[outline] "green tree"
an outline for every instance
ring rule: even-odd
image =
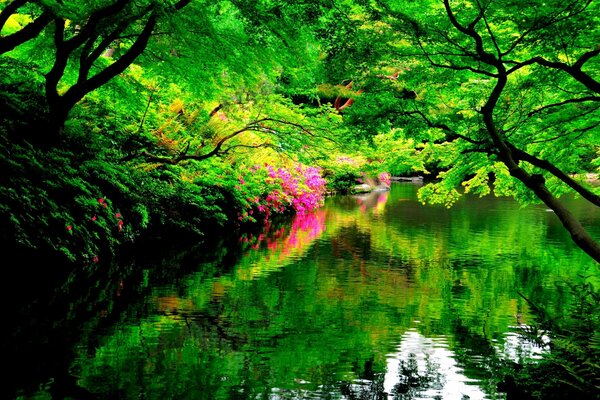
[[[62,128],[70,110],[88,93],[100,87],[125,70],[145,49],[151,36],[159,24],[159,18],[181,9],[189,4],[191,0],[181,0],[172,5],[163,5],[159,2],[144,2],[140,3],[124,0],[120,0],[97,9],[86,15],[70,14],[70,10],[58,9],[56,15],[60,17],[54,19],[53,39],[55,50],[55,58],[51,69],[46,74],[46,94],[50,115],[51,128],[58,131]],[[102,55],[109,55],[105,52],[114,42],[128,38],[132,38],[126,50],[112,62],[93,73],[92,69]],[[77,63],[77,79],[63,94],[59,92],[59,86],[71,57]],[[84,21],[81,26],[77,25],[70,31],[68,22]]]
[[[18,68],[36,71],[43,82],[48,121],[43,120],[44,134],[38,134],[38,141],[53,145],[59,141],[70,112],[84,97],[120,75],[135,62],[155,81],[176,84],[203,102],[217,100],[223,105],[248,102],[251,92],[261,91],[264,86],[273,86],[279,76],[302,76],[301,80],[311,82],[317,74],[319,52],[316,41],[311,36],[311,21],[317,20],[321,13],[322,5],[309,3],[225,1],[213,3],[197,0],[162,1],[100,0],[82,3],[77,1],[70,2],[14,0],[0,3],[0,28],[3,34],[0,38],[0,57],[29,63]],[[312,66],[303,71],[300,67],[308,63]],[[135,85],[129,89],[133,92],[139,90]],[[297,89],[280,87],[281,91]]]
[[[45,93],[49,117],[48,133],[43,142],[56,143],[59,138],[65,122],[71,109],[86,95],[102,86],[128,68],[146,48],[151,37],[165,21],[191,3],[191,0],[180,0],[172,4],[158,1],[149,1],[135,2],[130,0],[100,1],[84,4],[56,2],[32,2],[18,0],[8,3],[0,15],[0,23],[5,22],[19,11],[21,6],[28,6],[39,9],[40,15],[20,29],[3,39],[15,38],[7,43],[0,42],[0,51],[4,53],[24,43],[38,38],[46,26],[51,43],[36,43],[43,51],[50,47],[53,53],[50,69],[44,73],[45,81]],[[117,56],[112,50],[106,51],[116,42],[125,42],[123,52]]]
[[[554,212],[577,245],[600,263],[600,244],[559,198],[565,192],[574,192],[596,206],[600,206],[597,190],[575,175],[593,171],[597,164],[600,117],[599,47],[600,33],[592,28],[600,24],[600,5],[589,0],[528,2],[476,0],[451,2],[451,0],[409,3],[390,1],[377,1],[379,13],[374,23],[373,18],[364,25],[377,23],[381,38],[378,46],[387,46],[387,54],[372,61],[372,67],[362,78],[388,75],[395,71],[394,79],[380,79],[379,86],[388,85],[387,94],[365,92],[350,114],[356,116],[368,115],[367,124],[384,121],[389,125],[404,127],[404,136],[426,143],[418,151],[440,170],[441,181],[424,187],[420,194],[423,200],[452,204],[460,195],[456,188],[461,184],[469,191],[483,195],[493,190],[498,195],[510,194],[524,201],[541,200]],[[417,97],[402,99],[400,88],[414,90]]]

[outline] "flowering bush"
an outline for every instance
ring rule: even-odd
[[[239,221],[256,221],[257,217],[269,219],[272,213],[283,213],[289,210],[293,210],[299,214],[305,213],[319,207],[322,203],[325,191],[326,182],[321,176],[321,169],[314,167],[309,167],[299,164],[292,168],[276,167],[266,164],[262,166],[254,166],[248,169],[247,174],[239,177],[239,185],[234,186],[238,196],[238,200],[241,200],[243,210],[238,216]]]
[[[297,213],[303,213],[314,209],[320,206],[324,196],[326,182],[321,176],[320,169],[315,167],[306,167],[301,164],[297,164],[293,169],[278,168],[276,171],[273,167],[268,166],[269,173],[269,177],[276,180],[282,187],[282,198],[290,202],[292,206]],[[280,192],[276,191],[277,195]]]

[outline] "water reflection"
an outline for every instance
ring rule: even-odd
[[[378,190],[365,194],[363,194],[354,196],[359,206],[359,210],[364,213],[370,211],[373,216],[378,216],[382,215],[385,209],[385,206],[389,196],[389,191]]]
[[[413,327],[403,334],[396,352],[388,355],[387,371],[384,384],[386,392],[391,394],[387,399],[405,399],[438,398],[450,400],[454,399],[461,400],[466,399],[477,400],[486,398],[486,394],[478,385],[478,380],[466,377],[463,369],[459,366],[453,351],[449,350],[448,338],[444,336],[429,338],[423,336]]]
[[[215,248],[213,256],[183,256],[152,265],[151,261],[108,271],[91,271],[88,277],[65,287],[63,302],[69,305],[69,317],[56,325],[55,336],[68,331],[70,340],[61,341],[61,349],[67,349],[61,379],[69,378],[72,386],[92,398],[149,399],[305,399],[463,399],[504,398],[497,391],[499,359],[506,357],[516,360],[531,354],[514,329],[534,324],[527,302],[518,293],[547,306],[559,316],[573,302],[567,291],[556,289],[595,264],[549,227],[549,216],[537,207],[523,208],[506,199],[464,199],[453,209],[420,206],[412,184],[393,184],[392,190],[357,198],[349,196],[328,199],[325,207],[282,226],[268,226],[259,234],[243,236],[238,242]],[[21,394],[50,398],[58,377],[50,367],[31,382],[21,385]],[[41,348],[39,357],[56,357],[56,353]],[[76,288],[94,288],[82,295]],[[64,311],[59,306],[50,321]]]
[[[326,227],[326,213],[323,209],[308,213],[298,215],[293,220],[287,231],[285,227],[274,228],[270,223],[266,225],[264,231],[257,235],[249,234],[241,236],[240,240],[248,250],[244,253],[244,257],[239,263],[236,270],[236,277],[243,280],[256,279],[288,264],[294,260],[300,259],[310,247],[316,239],[320,238]]]

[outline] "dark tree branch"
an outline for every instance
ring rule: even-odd
[[[270,143],[265,143],[250,145],[239,144],[230,146],[222,150],[221,154],[227,154],[234,149],[239,148],[247,148],[251,149],[266,148],[271,148],[277,150],[278,150],[278,147]]]
[[[265,117],[251,122],[245,126],[219,139],[212,149],[208,152],[203,154],[188,154],[190,143],[188,143],[187,148],[176,156],[158,156],[146,151],[131,154],[123,158],[121,161],[127,161],[141,157],[148,161],[165,163],[174,165],[186,160],[202,161],[215,156],[222,156],[237,148],[261,148],[268,147],[276,149],[277,147],[267,142],[255,145],[236,144],[225,147],[226,143],[237,136],[245,132],[252,131],[261,132],[271,134],[276,136],[280,136],[277,130],[264,124],[267,122],[290,126],[296,128],[302,133],[313,137],[316,135],[301,124],[274,118]]]
[[[558,11],[552,16],[544,18],[539,18],[531,24],[530,28],[525,30],[509,47],[507,51],[500,55],[505,56],[510,53],[532,33],[549,27],[557,23],[565,20],[581,13],[592,3],[592,0],[587,0],[585,4],[579,8],[576,7],[579,1],[572,2],[565,5],[564,8]],[[561,15],[567,11],[567,15],[561,17]]]
[[[448,125],[431,121],[422,111],[418,110],[408,111],[402,114],[413,117],[415,114],[429,127],[439,129],[445,132],[449,142],[458,138],[462,139],[472,144],[479,146],[486,145],[487,143],[483,141],[477,141],[464,135],[458,133],[451,129]]]
[[[98,24],[104,21],[109,20],[124,10],[124,8],[133,0],[118,0],[108,6],[95,11],[90,16],[79,32],[73,37],[66,41],[68,47],[71,52],[81,46],[91,38],[95,38],[99,36],[97,29]]]
[[[535,59],[531,59],[521,62],[520,62],[512,60],[504,60],[504,64],[509,65],[513,65],[509,70],[508,68],[507,74],[509,75],[524,67],[535,64],[536,63]]]
[[[589,51],[585,53],[573,64],[573,68],[580,69],[582,68],[585,63],[591,59],[599,54],[600,54],[600,44],[598,44],[595,50]]]
[[[109,34],[104,37],[96,47],[92,50],[96,38],[90,38],[81,54],[78,81],[78,83],[83,83],[88,79],[89,73],[95,61],[100,57],[101,57],[107,47],[114,41],[118,39],[120,34],[131,24],[131,20],[124,20]],[[148,7],[144,12],[137,17],[139,18],[152,10]],[[135,36],[137,41],[140,35]]]
[[[451,8],[448,0],[444,0],[444,7],[452,25],[460,32],[472,38],[475,43],[476,52],[480,60],[485,63],[492,66],[496,65],[498,61],[496,57],[484,50],[482,37],[478,34],[474,28],[476,24],[480,21],[483,16],[480,11],[479,15],[466,27],[460,24],[456,18]]]
[[[468,57],[475,58],[476,54],[471,52],[455,40],[451,38],[449,32],[444,30],[440,30],[434,29],[436,30],[432,30],[442,37],[445,41],[461,51],[462,52],[456,55],[459,56],[464,56]]]
[[[58,84],[64,73],[69,58],[70,52],[65,44],[64,39],[65,21],[57,17],[54,21],[54,34],[53,36],[56,52],[53,66],[45,76],[45,82],[46,96],[50,109],[50,113],[54,115],[57,118],[66,118],[61,109],[60,111],[60,96],[58,93]]]
[[[581,185],[549,161],[538,158],[522,150],[518,149],[511,144],[510,147],[512,152],[517,160],[522,160],[527,162],[534,166],[545,170],[551,173],[570,187],[591,203],[599,207],[600,207],[600,197]]]
[[[570,130],[561,133],[549,138],[536,140],[533,140],[529,143],[534,144],[547,143],[566,137],[573,135],[575,131],[570,131]],[[599,122],[590,127],[584,128],[577,130],[578,134],[570,138],[572,140],[577,140],[584,134],[587,129],[592,129],[600,124]],[[546,127],[542,130],[550,129],[552,127]]]
[[[546,110],[550,108],[559,107],[567,104],[580,103],[592,101],[593,102],[600,101],[600,96],[587,96],[585,97],[570,99],[561,102],[549,104],[541,107],[530,112],[526,115],[529,117]]]
[[[487,155],[497,154],[497,153],[494,149],[488,148],[483,149],[479,148],[470,148],[462,150],[461,149],[461,154],[480,153],[489,154]]]
[[[595,93],[600,93],[600,82],[596,80],[586,73],[581,70],[582,65],[600,53],[600,46],[599,44],[595,50],[587,52],[583,55],[571,66],[566,63],[546,60],[542,57],[536,57],[530,61],[538,64],[547,67],[559,70],[571,75],[574,79],[583,84],[586,88]]]
[[[42,14],[24,27],[16,32],[6,36],[0,36],[0,55],[12,50],[22,44],[37,37],[52,20],[52,14],[45,9]],[[0,31],[11,13],[9,7],[16,3],[22,3],[20,2],[15,2],[8,5],[0,14]],[[22,1],[23,5],[28,1]]]
[[[431,57],[432,54],[430,53],[423,47],[421,42],[419,40],[418,44],[422,51],[422,54],[426,57],[428,61],[432,66],[442,68],[454,70],[458,71],[463,70],[467,70],[478,74],[485,75],[491,77],[496,77],[497,75],[493,73],[483,70],[471,67],[472,66],[459,66],[452,64],[441,64],[434,61]],[[474,54],[468,54],[468,53],[463,56],[475,58],[476,60],[480,58]]]
[[[585,133],[586,132],[594,129],[600,126],[600,121],[597,121],[597,122],[586,127],[576,129],[577,132]]]
[[[502,59],[502,52],[500,49],[495,36],[487,19],[485,15],[485,9],[481,4],[480,0],[476,0],[478,6],[480,10],[480,15],[484,22],[486,29],[495,48],[497,52],[497,55],[498,59]],[[474,27],[476,25],[473,25],[473,29]]]
[[[78,102],[87,94],[97,89],[122,72],[130,65],[134,62],[137,57],[141,54],[146,47],[151,33],[157,22],[155,14],[152,14],[147,20],[143,29],[138,38],[124,54],[113,63],[93,76],[86,80],[77,83],[69,88],[63,96],[64,101],[69,109],[73,107]]]

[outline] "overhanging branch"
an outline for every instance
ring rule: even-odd
[[[225,145],[230,141],[242,133],[252,131],[265,133],[281,137],[280,132],[273,126],[266,125],[267,122],[294,127],[304,134],[315,137],[313,132],[301,124],[274,118],[266,117],[251,122],[239,129],[219,139],[214,146],[209,152],[202,154],[189,154],[190,142],[185,149],[174,156],[164,156],[153,154],[145,150],[130,154],[120,160],[127,161],[138,158],[142,158],[149,162],[156,162],[174,165],[187,160],[202,161],[212,157],[221,156],[225,155],[237,148],[247,148],[251,149],[266,148],[278,149],[278,147],[270,143],[266,142],[249,145],[243,144]]]
[[[585,63],[600,53],[600,44],[595,50],[587,52],[584,54],[571,66],[564,62],[550,61],[542,57],[536,57],[529,61],[531,61],[543,66],[559,70],[568,74],[583,85],[589,90],[595,93],[600,93],[600,82],[591,77],[590,75],[582,71],[581,68]]]
[[[581,185],[549,161],[538,158],[522,150],[517,148],[513,145],[509,144],[512,154],[519,160],[525,161],[536,167],[546,170],[569,186],[570,187],[591,203],[599,207],[600,207],[600,197]]]
[[[478,141],[473,139],[469,137],[458,133],[445,124],[431,121],[422,111],[418,110],[404,112],[403,114],[412,117],[417,116],[429,127],[439,129],[445,132],[449,140],[454,140],[452,139],[458,138],[462,139],[470,143],[479,146],[487,144],[483,141]]]

